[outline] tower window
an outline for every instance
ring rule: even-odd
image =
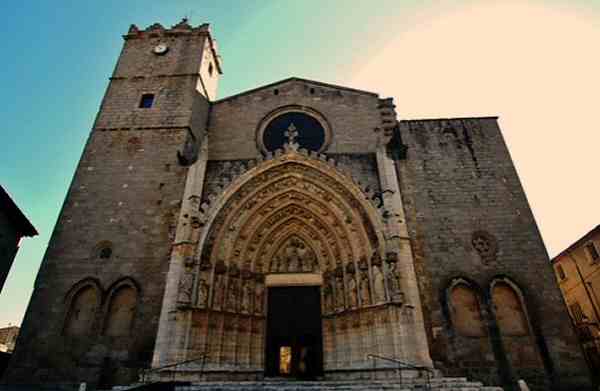
[[[154,98],[154,94],[143,94],[141,98],[139,107],[142,108],[151,108],[153,105]]]
[[[104,247],[100,250],[99,254],[99,258],[102,259],[108,259],[111,257],[112,253],[112,249],[109,247]]]
[[[214,64],[210,63],[208,69],[209,76],[212,77],[213,73],[213,65]]]

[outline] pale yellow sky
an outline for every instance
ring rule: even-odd
[[[600,13],[596,5],[568,2],[514,1],[490,2],[458,5],[453,2],[437,2],[433,10],[398,17],[389,45],[359,69],[350,85],[376,91],[395,98],[398,113],[402,119],[490,115],[499,115],[502,130],[551,257],[600,223],[596,199],[600,191],[597,158],[600,147],[600,134],[597,120],[600,85]]]

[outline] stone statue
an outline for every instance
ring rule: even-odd
[[[317,258],[313,250],[309,248],[310,249],[307,249],[306,255],[304,258],[305,271],[310,272],[314,272],[319,270],[320,269]]]
[[[243,290],[243,294],[242,298],[241,309],[243,313],[251,313],[252,309],[251,308],[251,300],[253,293],[252,284],[249,280],[244,283]]]
[[[336,277],[336,287],[335,285],[336,293],[336,307],[339,311],[344,309],[344,286],[342,277],[340,276],[341,277]]]
[[[324,294],[324,312],[328,313],[332,311],[333,304],[332,300],[333,296],[333,288],[330,281],[327,281],[327,283],[324,289],[323,296]]]
[[[380,266],[374,264],[373,269],[373,283],[374,295],[375,303],[380,303],[385,302],[386,298],[385,297],[385,286],[383,273],[381,271]]]
[[[388,286],[390,299],[394,301],[401,301],[402,294],[400,284],[400,276],[397,270],[396,262],[391,262],[393,263],[389,263],[389,269],[386,274],[386,278]]]
[[[255,294],[255,313],[257,314],[261,314],[263,313],[264,301],[264,288],[262,284],[258,283],[256,287]]]
[[[194,274],[190,271],[185,271],[181,278],[179,283],[178,302],[188,304],[190,304],[192,296],[193,287],[194,279]]]
[[[238,280],[237,278],[231,278],[229,284],[229,286],[227,298],[227,309],[228,309],[236,312],[239,293]]]
[[[350,275],[348,279],[349,303],[350,307],[353,308],[357,308],[358,306],[358,291],[355,277],[354,275]]]
[[[279,272],[281,267],[281,260],[279,256],[277,255],[275,255],[272,260],[271,263],[270,268],[270,272]]]
[[[209,286],[206,282],[204,278],[200,278],[198,284],[197,301],[197,305],[202,308],[206,308],[207,303],[208,299],[209,290]]]
[[[360,282],[361,280],[360,289],[360,295],[362,306],[367,306],[371,304],[370,294],[369,287],[369,277],[367,271],[362,271],[361,273],[361,277]]]
[[[287,267],[287,271],[292,272],[301,271],[300,258],[298,252],[299,243],[295,239],[288,244],[285,250],[286,259]]]
[[[213,289],[213,308],[217,309],[221,309],[221,307],[223,300],[224,282],[224,278],[223,274],[217,274],[215,277],[215,281]]]

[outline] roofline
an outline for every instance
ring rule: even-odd
[[[379,97],[379,94],[373,92],[341,86],[333,84],[316,81],[297,77],[291,77],[258,87],[225,97],[212,102],[214,104],[220,103],[226,101],[264,89],[276,86],[277,85],[292,81],[299,81],[314,84],[320,86],[344,90],[367,95],[377,97]]]
[[[20,233],[24,236],[32,237],[38,235],[38,232],[12,199],[5,189],[0,185],[0,206],[6,205],[6,211],[8,218],[14,222],[20,229]]]
[[[404,119],[399,121],[400,123],[407,122],[417,122],[438,121],[463,120],[474,120],[491,119],[496,120],[500,117],[496,116],[479,116],[477,117],[459,117],[441,118],[437,118],[415,119]]]
[[[600,225],[597,225],[584,235],[564,250],[562,251],[554,257],[552,258],[551,263],[553,263],[561,257],[565,255],[572,250],[573,250],[589,240],[592,235],[593,237],[596,233],[600,233]]]

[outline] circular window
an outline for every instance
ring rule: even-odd
[[[325,121],[303,112],[295,111],[287,111],[280,114],[266,118],[269,120],[261,131],[259,131],[259,143],[264,152],[271,152],[283,147],[285,143],[289,142],[292,138],[300,147],[308,150],[321,152],[325,147],[329,137],[324,125],[326,126]]]

